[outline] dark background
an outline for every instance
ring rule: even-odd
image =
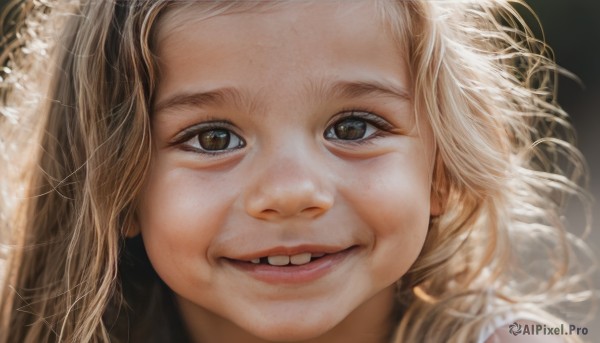
[[[600,0],[526,0],[538,15],[543,27],[547,43],[554,49],[556,59],[559,65],[577,75],[583,84],[561,76],[559,83],[559,102],[571,116],[572,122],[578,132],[578,145],[588,160],[591,175],[590,179],[589,190],[597,200],[593,208],[595,218],[590,235],[585,239],[600,256],[600,214],[600,179],[600,154],[598,150],[600,134]],[[586,339],[591,340],[600,338],[600,318],[596,318],[593,323],[586,323],[591,332]],[[575,218],[570,220],[575,234],[581,234],[584,223],[581,212],[574,211]],[[600,273],[595,273],[595,287],[600,288]],[[536,26],[531,16],[527,15],[531,26]],[[9,0],[0,0],[1,7]],[[572,323],[578,325],[584,323]]]
[[[564,77],[560,77],[558,92],[560,104],[570,115],[578,134],[578,146],[588,161],[590,173],[589,190],[594,197],[592,230],[588,236],[584,236],[585,240],[592,248],[597,256],[600,256],[600,63],[600,0],[526,0],[538,15],[543,27],[547,43],[553,48],[557,63],[579,77],[583,85],[571,79]],[[597,342],[600,338],[600,320],[598,310],[592,322],[585,323],[574,320],[571,324],[587,326],[589,330],[588,336],[582,337],[591,342]],[[571,214],[569,222],[572,231],[580,236],[584,222],[581,211],[574,210]],[[594,287],[600,290],[600,272],[596,272],[593,277]],[[568,314],[564,320],[569,321]]]

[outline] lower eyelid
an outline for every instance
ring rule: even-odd
[[[334,142],[346,145],[355,145],[357,146],[370,144],[375,143],[376,140],[387,136],[385,131],[378,130],[380,131],[376,132],[370,136],[355,140],[346,140],[336,139],[331,141],[335,141]]]
[[[208,150],[202,150],[188,145],[182,144],[180,145],[179,149],[183,151],[190,152],[200,155],[215,156],[224,156],[229,154],[234,153],[243,148],[246,146],[246,143],[242,141],[243,143],[238,146],[237,147],[223,150],[213,150],[215,151]]]

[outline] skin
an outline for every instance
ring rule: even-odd
[[[150,174],[142,193],[138,217],[146,250],[156,272],[175,293],[184,321],[193,339],[204,342],[255,342],[278,341],[326,342],[383,342],[392,326],[389,319],[392,310],[395,282],[405,274],[418,256],[426,236],[430,215],[439,213],[438,200],[430,198],[434,150],[432,132],[423,119],[416,127],[410,93],[410,84],[402,53],[383,29],[372,2],[364,1],[355,3],[329,2],[293,2],[273,9],[236,12],[199,20],[195,9],[170,14],[161,23],[158,32],[158,56],[161,72],[152,121],[155,152]],[[295,247],[309,244],[342,248],[353,247],[352,253],[315,281],[286,284],[258,280],[232,265],[231,260],[276,247]],[[196,133],[182,143],[181,134],[215,120],[221,132],[229,132],[233,142],[228,149],[203,154]],[[358,111],[358,122],[369,123],[366,136],[357,140],[339,139],[334,130],[353,109],[372,112],[368,120]],[[226,88],[225,96],[210,96]],[[351,93],[348,84],[355,85]]]

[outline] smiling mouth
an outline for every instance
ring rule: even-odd
[[[292,255],[280,255],[266,256],[254,259],[249,261],[249,263],[256,264],[262,264],[274,266],[294,266],[303,265],[314,261],[329,254],[324,253],[307,253],[309,252]]]
[[[297,248],[289,250],[283,249],[275,249],[275,251],[259,253],[255,255],[237,259],[225,258],[234,268],[260,281],[272,284],[305,284],[316,280],[334,271],[346,261],[351,255],[355,255],[359,250],[359,246],[355,245],[344,249],[339,249]]]
[[[350,246],[350,247],[336,251],[320,252],[302,252],[289,255],[278,253],[271,254],[259,257],[248,259],[243,259],[225,258],[232,262],[246,264],[251,266],[254,265],[258,266],[262,265],[266,266],[285,267],[289,267],[306,265],[322,259],[327,259],[336,255],[344,254],[357,247],[355,246]]]

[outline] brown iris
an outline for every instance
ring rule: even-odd
[[[357,119],[353,118],[348,118],[335,124],[333,128],[335,132],[337,139],[344,140],[357,140],[363,138],[366,132],[367,126],[364,120]]]
[[[214,129],[212,130],[206,131],[199,134],[198,137],[199,143],[202,148],[208,151],[213,151],[224,150],[228,148],[231,139],[231,135],[228,130],[218,129]]]

